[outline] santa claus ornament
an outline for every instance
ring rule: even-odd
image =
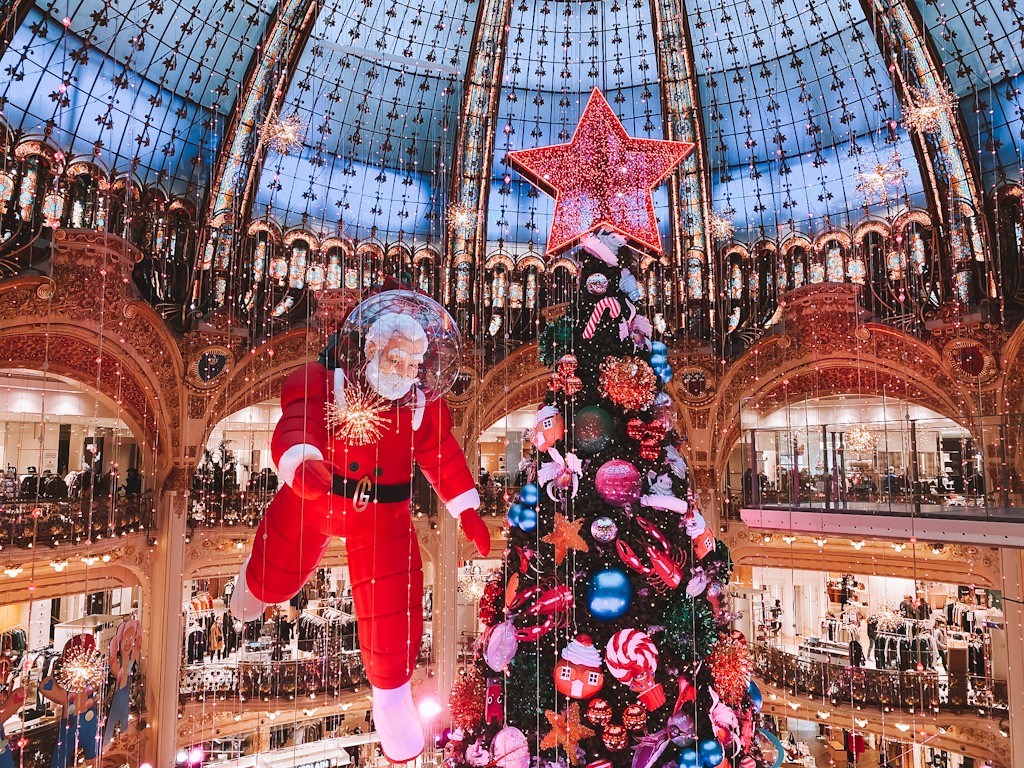
[[[560,660],[554,670],[555,687],[558,692],[571,698],[588,699],[597,694],[603,686],[604,678],[601,666],[602,662],[600,654],[594,646],[591,638],[587,635],[580,634],[562,650]]]
[[[409,291],[383,291],[356,306],[318,360],[301,367],[284,382],[281,395],[282,415],[271,440],[271,454],[284,484],[268,507],[232,593],[231,612],[244,622],[259,617],[267,605],[289,601],[314,573],[333,538],[345,539],[362,659],[372,690],[373,720],[384,753],[393,763],[413,760],[424,750],[424,739],[410,684],[421,642],[423,578],[420,550],[409,513],[414,461],[483,556],[489,552],[490,534],[476,512],[481,502],[460,444],[451,433],[452,420],[442,395],[453,385],[460,366],[461,337],[452,318],[440,305],[426,297]]]

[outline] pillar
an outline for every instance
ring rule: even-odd
[[[438,514],[438,524],[440,535],[435,537],[435,577],[433,609],[433,647],[436,670],[436,688],[440,703],[446,712],[441,716],[447,719],[447,703],[449,691],[456,679],[459,641],[458,632],[457,605],[459,552],[459,523],[441,507]]]
[[[187,493],[182,487],[160,493],[158,511],[159,530],[153,586],[146,628],[149,652],[145,660],[147,722],[157,735],[148,741],[146,758],[157,768],[169,768],[174,765],[176,746],[179,668],[181,653],[181,623]]]
[[[1009,713],[1008,765],[1024,765],[1024,601],[1024,584],[1024,552],[1017,549],[1002,548],[1000,551],[1004,621],[1008,658],[1007,693]]]

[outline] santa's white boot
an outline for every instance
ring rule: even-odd
[[[236,618],[244,622],[251,621],[261,617],[268,604],[260,600],[252,594],[247,585],[245,576],[249,563],[249,557],[247,557],[239,573],[235,578],[230,603],[230,612]]]
[[[372,687],[372,711],[374,727],[379,736],[382,752],[390,762],[401,763],[413,760],[423,752],[425,744],[421,723],[411,693],[411,683],[408,682],[398,688],[388,690]]]

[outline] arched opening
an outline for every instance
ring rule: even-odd
[[[154,527],[152,492],[154,483],[155,456],[143,447],[126,422],[118,404],[89,387],[67,377],[25,369],[0,370],[0,485],[0,510],[4,511],[0,534],[0,545],[27,547],[98,540]]]

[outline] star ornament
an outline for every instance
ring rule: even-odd
[[[554,530],[541,539],[545,542],[551,544],[555,547],[555,565],[560,565],[565,558],[569,550],[573,549],[585,552],[589,552],[589,547],[585,540],[580,536],[579,531],[585,519],[581,518],[571,521],[560,513],[556,512],[555,517]]]
[[[579,741],[594,736],[596,732],[582,725],[578,703],[572,702],[563,715],[547,709],[545,715],[552,728],[543,739],[540,745],[540,750],[564,748],[570,761],[574,765],[578,764],[576,753]]]
[[[570,143],[510,152],[508,158],[512,166],[533,184],[555,198],[555,208],[546,254],[551,256],[570,246],[583,236],[600,228],[613,230],[649,250],[662,252],[652,196],[653,189],[695,148],[696,144],[672,141],[641,139],[630,137],[599,89],[595,87]]]

